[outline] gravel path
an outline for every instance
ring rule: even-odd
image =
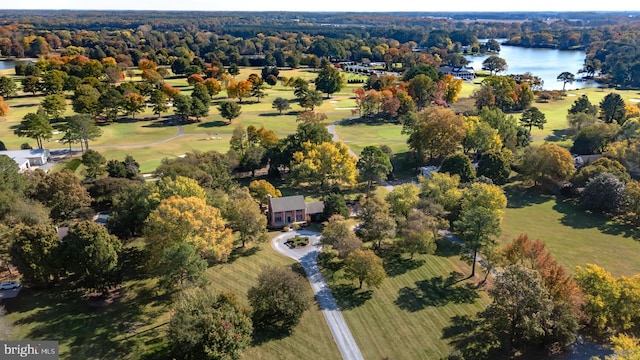
[[[305,231],[290,231],[274,237],[271,243],[273,249],[282,254],[292,258],[300,262],[304,269],[320,307],[329,327],[343,359],[348,360],[362,360],[364,359],[358,346],[354,339],[332,294],[317,265],[317,257],[321,248],[320,241],[320,233]],[[285,244],[286,240],[295,236],[296,234],[309,237],[310,244],[302,248],[291,249]],[[319,353],[312,357],[321,356]]]

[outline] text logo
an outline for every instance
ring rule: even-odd
[[[0,341],[0,358],[4,360],[23,359],[46,360],[58,360],[58,347],[59,345],[57,341]]]

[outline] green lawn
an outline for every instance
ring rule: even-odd
[[[565,200],[552,196],[539,194],[536,190],[520,188],[516,186],[507,187],[508,207],[505,212],[502,230],[501,243],[506,244],[523,233],[528,234],[530,238],[543,240],[556,259],[572,273],[578,265],[583,266],[588,263],[598,264],[617,276],[624,275],[630,276],[640,273],[640,232],[632,228],[616,224],[599,215],[593,215]]]
[[[170,298],[156,292],[154,280],[130,280],[124,284],[120,296],[114,303],[103,308],[90,308],[85,301],[79,299],[80,294],[53,294],[23,289],[18,299],[6,301],[10,321],[14,322],[14,339],[49,340],[60,341],[61,359],[113,359],[136,358],[135,350],[164,353],[166,349],[166,323],[170,318]],[[340,359],[339,353],[321,311],[315,306],[305,313],[300,323],[290,335],[264,334],[243,354],[243,359],[295,359],[306,358],[311,354],[322,354],[322,359]],[[249,288],[255,284],[259,272],[266,266],[292,266],[294,261],[275,252],[267,242],[254,247],[249,247],[246,253],[236,253],[227,264],[213,266],[208,271],[208,276],[211,280],[210,288],[215,292],[227,291],[237,294],[241,302],[248,305],[246,294]]]
[[[488,297],[484,291],[472,288],[477,281],[448,285],[446,281],[454,271],[466,275],[470,272],[470,267],[459,260],[458,255],[450,254],[446,256],[430,255],[416,255],[412,261],[406,255],[403,259],[390,255],[385,257],[385,267],[388,277],[379,289],[371,290],[364,286],[363,290],[358,290],[355,281],[343,280],[343,270],[337,270],[334,260],[321,262],[322,268],[354,337],[366,359],[437,359],[446,357],[452,350],[447,341],[442,339],[442,330],[449,325],[451,317],[458,315],[473,315],[484,308],[488,303]]]

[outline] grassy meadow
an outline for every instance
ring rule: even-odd
[[[19,299],[7,300],[5,304],[9,313],[8,318],[14,322],[14,338],[60,340],[60,355],[62,359],[134,359],[145,353],[155,353],[151,358],[163,359],[166,352],[166,325],[171,315],[171,296],[157,293],[154,279],[133,279],[124,283],[113,303],[104,307],[90,307],[85,300],[80,299],[80,294],[47,293],[24,289]],[[300,323],[291,334],[262,334],[243,354],[243,359],[303,359],[309,354],[322,354],[325,359],[339,359],[340,355],[324,318],[317,305],[303,315]],[[286,267],[294,265],[294,261],[275,252],[268,242],[249,247],[244,251],[235,251],[229,263],[212,266],[207,272],[211,289],[216,292],[234,292],[241,302],[248,306],[246,294],[249,288],[254,285],[260,272],[266,266]]]
[[[471,315],[481,310],[488,304],[489,300],[484,290],[475,288],[476,279],[469,282],[454,283],[457,278],[470,273],[470,266],[460,260],[455,251],[449,253],[445,251],[436,255],[416,255],[412,260],[407,256],[401,257],[393,253],[381,253],[388,276],[379,289],[370,289],[365,286],[358,291],[356,281],[343,279],[343,270],[336,267],[335,262],[329,256],[320,264],[348,324],[363,354],[366,359],[433,359],[444,358],[453,350],[443,336],[443,329],[451,325],[451,317],[458,315]]]

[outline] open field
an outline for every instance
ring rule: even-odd
[[[218,114],[216,106],[227,98],[224,91],[213,99],[209,115],[200,122],[183,126],[183,133],[190,136],[178,136],[178,126],[166,126],[173,113],[172,109],[159,120],[147,109],[133,119],[125,119],[102,127],[104,135],[89,145],[102,152],[108,159],[119,159],[121,155],[131,153],[141,164],[143,172],[152,172],[164,157],[178,156],[193,149],[227,151],[228,139],[236,126],[263,126],[276,132],[279,137],[283,137],[295,131],[296,125],[295,119],[301,108],[295,103],[281,115],[271,107],[271,103],[277,96],[293,100],[293,88],[284,87],[280,82],[274,86],[266,89],[266,97],[257,102],[255,98],[243,99],[242,114],[230,124]],[[581,89],[567,92],[567,96],[561,100],[533,104],[546,114],[548,122],[543,130],[533,129],[534,145],[550,140],[564,146],[570,146],[570,141],[562,136],[566,134],[566,112],[578,95],[586,93],[595,105],[611,90],[595,89]],[[388,144],[396,154],[406,152],[406,137],[400,133],[402,126],[391,124],[375,125],[375,131],[371,133],[371,128],[363,125],[347,126],[337,126],[338,135],[358,154],[366,145]],[[0,120],[0,139],[10,149],[16,149],[26,142],[33,144],[34,140],[13,136],[13,131],[23,116],[29,112],[35,112],[43,96],[32,96],[19,91],[18,96],[7,100],[11,109],[8,117]],[[351,111],[355,106],[353,91],[363,84],[348,84],[340,91],[315,109],[326,114],[329,122],[351,118]],[[318,74],[313,69],[281,70],[280,77],[301,77],[312,81]],[[479,85],[475,83],[464,82],[460,96],[461,103],[470,103],[468,98]],[[192,91],[184,78],[168,78],[166,82],[180,89],[186,95]],[[252,73],[260,74],[261,68],[242,68],[236,79],[245,79]],[[640,94],[636,91],[618,91],[626,101],[639,100]],[[58,133],[46,145],[51,148],[65,148],[64,144],[56,142],[63,135]],[[212,144],[203,139],[221,137]],[[69,100],[66,115],[73,115]],[[139,81],[141,77],[137,75],[125,81]],[[360,75],[346,74],[347,78],[356,78]],[[6,74],[12,75],[12,70],[5,70]]]
[[[631,276],[640,273],[640,232],[629,227],[616,224],[601,216],[588,213],[566,200],[548,195],[543,195],[533,189],[522,189],[516,185],[507,186],[508,204],[502,225],[503,233],[499,242],[507,244],[524,232],[532,239],[539,239],[544,242],[557,260],[572,273],[578,265],[583,266],[588,263],[594,263],[606,269],[616,276],[623,275]]]
[[[273,87],[266,89],[267,96],[258,102],[253,98],[244,99],[242,103],[242,114],[231,123],[221,118],[216,108],[220,102],[227,99],[224,91],[213,99],[209,115],[200,122],[182,126],[184,135],[178,136],[179,126],[169,124],[173,112],[171,110],[158,120],[148,108],[134,119],[124,118],[116,122],[102,126],[103,133],[101,137],[90,143],[90,147],[101,152],[109,159],[120,159],[127,154],[133,155],[140,163],[143,172],[152,172],[164,157],[177,156],[193,150],[214,150],[225,152],[228,148],[228,141],[235,127],[253,125],[257,127],[263,126],[275,132],[281,138],[296,131],[296,116],[302,109],[293,102],[291,108],[280,115],[270,104],[277,96],[293,100],[293,89],[284,87],[279,83]],[[25,114],[36,111],[44,96],[33,96],[19,92],[18,96],[6,101],[10,108],[9,116],[0,120],[0,139],[10,149],[18,149],[22,143],[28,142],[33,145],[35,140],[14,136],[12,132]],[[362,84],[349,84],[339,93],[333,94],[331,99],[325,99],[324,103],[315,109],[326,114],[329,122],[351,117],[351,109],[355,106],[352,91]],[[310,69],[281,70],[280,75],[286,77],[300,77],[313,80],[318,74]],[[170,78],[166,82],[180,89],[185,94],[190,94],[191,88],[184,78]],[[64,144],[57,142],[63,135],[57,132],[52,139],[46,143],[48,148],[67,148]],[[245,79],[252,73],[260,74],[261,68],[243,68],[236,78]],[[69,99],[66,115],[73,115]],[[139,77],[135,75],[131,81],[140,81]],[[204,140],[213,137],[217,140]],[[352,78],[357,75],[347,75]]]
[[[135,358],[138,351],[160,352],[154,358],[160,358],[165,350],[166,323],[170,318],[170,297],[156,293],[154,280],[130,280],[125,283],[121,291],[121,296],[112,304],[103,308],[90,308],[85,301],[77,299],[80,294],[54,295],[23,289],[18,300],[7,300],[8,318],[15,323],[15,338],[56,340],[60,341],[61,359],[76,359]],[[340,359],[339,353],[321,312],[315,305],[303,317],[291,335],[273,334],[261,336],[243,355],[243,359],[296,359],[305,358],[310,354],[322,354],[323,359]],[[247,249],[247,253],[232,257],[230,263],[213,266],[207,272],[211,281],[210,288],[216,292],[227,291],[237,294],[241,302],[248,305],[246,297],[247,290],[254,284],[260,271],[266,266],[291,266],[294,262],[272,250],[268,242]]]
[[[343,270],[336,269],[333,260],[321,262],[323,272],[331,287],[332,291],[357,342],[366,359],[437,359],[446,357],[452,350],[447,341],[442,339],[443,329],[450,325],[450,318],[456,315],[472,315],[481,310],[488,304],[489,300],[485,292],[474,288],[475,284],[478,280],[465,281],[451,285],[447,281],[453,279],[452,274],[456,272],[466,275],[470,272],[470,267],[453,252],[440,255],[416,255],[412,261],[406,255],[401,258],[393,254],[382,254],[388,277],[379,289],[370,289],[364,286],[362,290],[357,290],[356,282],[343,279]]]

